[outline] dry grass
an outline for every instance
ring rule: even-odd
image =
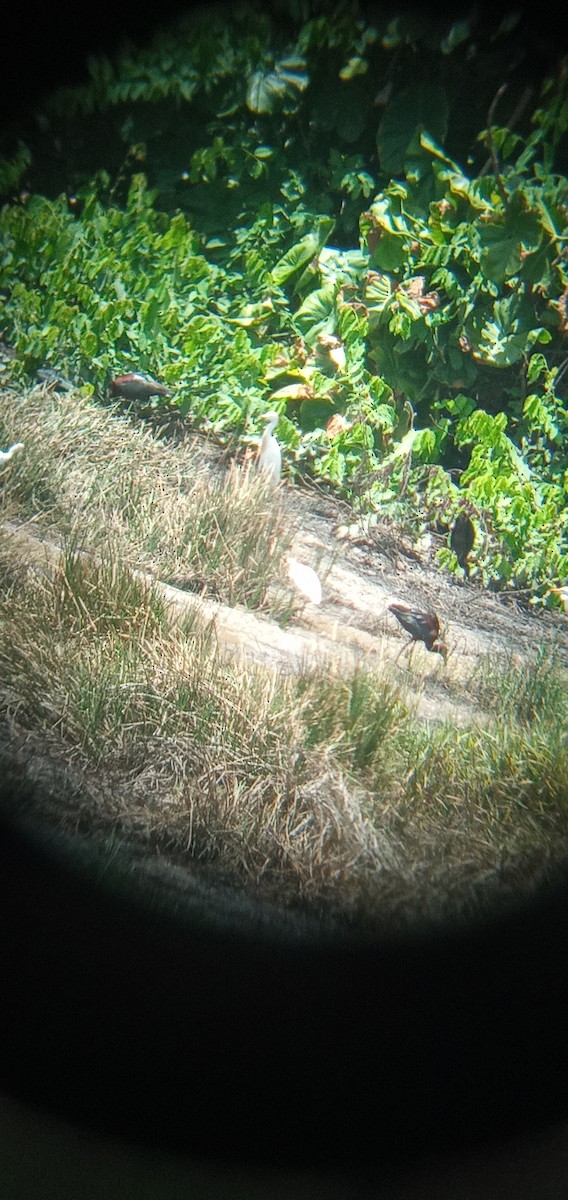
[[[269,583],[283,576],[282,559],[291,547],[295,530],[283,515],[281,496],[253,470],[215,470],[215,461],[203,444],[191,439],[174,446],[164,442],[151,431],[73,394],[62,395],[37,388],[26,395],[4,392],[0,431],[0,444],[10,439],[15,428],[26,449],[2,475],[2,505],[17,504],[18,512],[58,538],[80,538],[82,546],[97,551],[111,540],[123,561],[147,570],[165,582],[194,591],[204,590],[230,605],[241,604],[253,608],[263,607],[280,618],[290,613],[291,600],[266,596]]]
[[[14,729],[40,732],[70,760],[101,772],[116,792],[128,791],[131,801],[122,821],[141,824],[164,842],[209,860],[218,860],[242,882],[278,877],[280,890],[323,894],[332,884],[352,891],[350,880],[363,868],[374,872],[382,865],[376,834],[363,817],[354,789],[348,789],[343,774],[326,752],[308,752],[295,683],[227,660],[217,653],[209,629],[166,628],[160,600],[124,567],[83,562],[70,552],[52,578],[22,572],[21,564],[11,563],[5,538],[0,557],[5,584],[0,642],[0,663],[6,712]],[[92,812],[92,821],[105,823],[107,814]]]
[[[415,720],[402,690],[380,674],[358,669],[343,675],[327,665],[287,678],[219,652],[213,628],[197,616],[172,626],[158,589],[131,570],[135,564],[166,580],[212,591],[231,604],[265,605],[268,585],[279,575],[293,532],[285,527],[278,494],[247,473],[214,471],[190,441],[173,450],[148,431],[74,396],[61,397],[37,390],[24,397],[7,393],[0,424],[0,444],[21,438],[27,448],[2,477],[0,504],[0,698],[15,745],[39,748],[90,783],[58,817],[65,824],[83,820],[88,829],[115,832],[215,866],[231,879],[285,902],[307,897],[346,913],[377,914],[404,923],[427,911],[433,915],[477,908],[479,879],[502,880],[506,865],[567,855],[568,719],[565,682],[549,659],[477,671],[468,684],[494,718],[486,725],[426,725]],[[31,520],[65,544],[65,553],[47,574],[28,565],[6,527],[6,521]],[[517,887],[527,886],[534,868],[529,865]]]

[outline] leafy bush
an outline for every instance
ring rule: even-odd
[[[477,527],[472,569],[487,583],[533,591],[568,575],[565,373],[567,188],[564,175],[568,101],[567,72],[543,81],[537,106],[513,69],[509,101],[518,131],[496,123],[504,61],[513,53],[527,67],[522,30],[512,19],[495,28],[461,21],[449,27],[412,15],[370,25],[353,5],[327,17],[283,3],[276,20],[247,5],[231,16],[219,10],[184,21],[142,51],[126,50],[113,61],[93,60],[87,86],[53,96],[39,116],[44,143],[64,136],[75,168],[74,194],[52,198],[27,192],[0,213],[5,335],[16,347],[22,376],[45,364],[66,372],[92,390],[102,389],[108,372],[145,368],[170,384],[181,412],[221,433],[243,432],[268,403],[283,413],[279,432],[290,469],[308,470],[352,499],[364,513],[390,512],[420,530],[448,531],[457,512],[466,509]],[[4,162],[4,187],[11,196],[21,180],[45,179],[45,149],[31,136],[31,151],[20,141]],[[452,550],[441,549],[440,566],[458,570]],[[464,87],[474,71],[476,87],[464,111]]]

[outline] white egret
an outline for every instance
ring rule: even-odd
[[[280,482],[281,472],[281,451],[279,443],[273,435],[273,431],[280,419],[279,414],[273,411],[269,411],[261,419],[267,423],[261,442],[257,463],[258,469],[261,471],[275,483]]]
[[[0,451],[0,466],[4,463],[9,461],[16,452],[23,448],[24,444],[20,442],[17,442],[10,447],[7,451]]]
[[[288,558],[288,569],[289,577],[298,589],[314,604],[320,604],[322,599],[322,589],[320,579],[313,569],[301,563],[290,555]]]

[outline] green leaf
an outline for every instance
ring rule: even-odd
[[[98,347],[98,341],[94,331],[86,331],[81,338],[80,344],[81,352],[84,358],[89,359],[93,358],[97,351]]]
[[[414,440],[413,447],[414,453],[425,462],[434,462],[437,448],[437,438],[435,432],[431,429],[423,429],[418,431]]]
[[[260,70],[253,73],[248,84],[246,96],[246,103],[250,111],[259,114],[271,114],[286,94],[286,85],[283,79],[274,72],[267,74]]]
[[[480,225],[478,233],[481,250],[481,269],[485,277],[498,284],[503,283],[505,279],[517,273],[522,261],[523,252],[534,251],[538,248],[542,237],[542,230],[538,212],[527,210],[520,191],[513,199],[502,221]]]
[[[307,86],[309,82],[309,77],[306,70],[306,63],[305,59],[299,56],[293,57],[291,56],[279,61],[276,65],[276,70],[289,86],[302,92]]]
[[[388,104],[381,122],[377,138],[378,153],[382,170],[391,175],[396,175],[403,172],[407,150],[416,132],[426,131],[439,143],[443,144],[447,131],[449,107],[447,97],[444,87],[435,81],[419,81],[396,93]]]
[[[460,45],[470,37],[471,31],[470,21],[466,20],[455,21],[446,37],[441,41],[441,47],[443,54],[449,54],[459,45]]]
[[[286,252],[273,268],[271,274],[273,282],[276,286],[280,286],[306,267],[318,254],[334,227],[334,221],[330,218],[321,218],[316,230],[306,235]]]
[[[312,292],[308,295],[294,316],[294,324],[309,342],[314,342],[320,332],[333,333],[336,316],[336,289],[333,284],[326,284],[321,288]]]
[[[270,401],[290,401],[305,400],[307,392],[307,384],[306,381],[287,385],[271,393]]]
[[[303,91],[310,80],[305,71],[305,61],[300,58],[287,58],[277,63],[273,69],[266,71],[258,68],[250,77],[247,88],[246,97],[247,106],[251,112],[259,114],[270,114],[281,108],[286,100],[295,103],[299,92]]]
[[[530,358],[527,369],[527,382],[532,384],[548,371],[548,364],[543,354],[539,353],[535,353]]]
[[[503,300],[496,301],[493,306],[493,320],[486,321],[481,328],[473,353],[475,359],[495,367],[510,367],[528,354],[532,347],[538,342],[545,343],[551,340],[551,333],[541,326],[534,327],[535,315],[534,308],[528,299],[514,294]]]
[[[408,255],[408,244],[406,238],[402,235],[385,233],[381,237],[373,253],[373,264],[385,271],[398,271],[406,262]]]
[[[323,280],[336,283],[358,283],[362,270],[367,266],[368,257],[359,250],[341,250],[335,247],[323,246],[319,255],[319,269]]]
[[[359,56],[353,56],[348,61],[346,65],[339,71],[339,77],[343,82],[347,82],[357,76],[366,74],[368,67],[367,61]]]
[[[394,288],[392,278],[387,274],[379,274],[375,272],[369,272],[365,281],[364,292],[365,303],[370,313],[381,313],[387,308],[393,297],[394,293]]]
[[[309,431],[319,428],[324,428],[331,414],[333,405],[331,400],[327,401],[319,399],[317,400],[305,400],[300,407],[300,422],[302,430]]]

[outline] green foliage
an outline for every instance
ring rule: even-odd
[[[252,113],[261,114],[270,114],[282,110],[287,114],[294,113],[298,106],[298,94],[304,90],[309,82],[305,69],[306,65],[302,58],[286,58],[274,64],[273,68],[267,71],[261,69],[254,72],[249,78],[246,97],[247,106]]]
[[[95,190],[84,196],[85,206],[80,220],[70,213],[63,198],[53,202],[36,195],[25,205],[6,207],[0,216],[0,229],[4,251],[0,285],[10,292],[4,312],[24,370],[32,373],[41,363],[62,368],[94,389],[102,389],[107,373],[141,368],[159,375],[176,387],[177,404],[197,415],[210,411],[219,425],[242,426],[252,392],[261,390],[264,357],[270,357],[270,346],[253,348],[246,332],[227,323],[242,309],[243,298],[232,276],[207,262],[198,249],[198,240],[181,213],[171,218],[156,212],[143,176],[133,177],[125,210],[103,205]]]
[[[31,161],[31,155],[27,146],[20,141],[12,157],[8,158],[0,159],[0,195],[12,195],[16,189],[22,177],[29,166]]]
[[[407,153],[416,132],[425,129],[443,145],[447,133],[448,117],[448,100],[444,87],[435,81],[423,81],[409,86],[398,92],[392,102],[388,105],[378,130],[378,148],[381,168],[388,175],[395,175],[404,170]]]
[[[308,5],[299,18],[293,5],[280,25],[251,5],[231,13],[215,8],[183,21],[143,49],[91,61],[88,85],[51,97],[38,117],[43,139],[65,138],[78,159],[74,196],[48,199],[38,192],[4,208],[0,217],[4,333],[16,346],[21,374],[47,364],[100,391],[108,371],[148,370],[170,385],[179,409],[220,432],[253,432],[255,419],[270,403],[283,412],[279,433],[289,470],[309,470],[353,499],[363,512],[387,511],[415,526],[447,529],[461,507],[472,513],[479,531],[471,569],[490,585],[534,589],[568,575],[566,496],[568,477],[566,402],[567,182],[561,173],[568,125],[567,73],[543,82],[536,108],[519,130],[492,123],[503,54],[525,49],[512,21],[482,35],[463,19],[450,26],[411,14],[372,26],[349,4],[324,19]],[[41,145],[32,138],[7,154],[0,174],[6,194],[41,171]],[[463,111],[463,80],[476,77],[466,115]],[[441,566],[458,569],[450,549],[440,551]],[[79,156],[88,144],[90,171]]]

